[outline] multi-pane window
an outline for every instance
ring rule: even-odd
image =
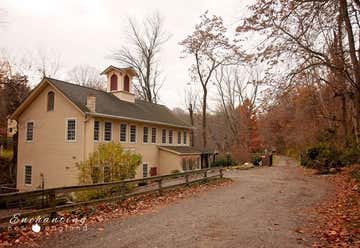
[[[148,164],[143,164],[143,178],[148,177]]]
[[[111,174],[110,167],[106,166],[104,168],[103,174],[104,180],[102,181],[106,182],[110,182],[111,180]]]
[[[34,122],[27,122],[26,129],[26,141],[33,141],[34,124]]]
[[[166,142],[166,129],[162,129],[162,143],[165,144]]]
[[[156,128],[152,128],[151,135],[151,143],[156,143],[156,132],[157,134],[156,130],[158,130]]]
[[[100,125],[99,121],[94,121],[94,141],[99,141],[99,133]]]
[[[122,142],[126,142],[127,126],[127,124],[123,123],[121,123],[120,126],[120,141]]]
[[[49,93],[48,91],[47,100],[47,111],[53,111],[54,109],[54,99],[55,95],[54,92],[50,91]]]
[[[193,170],[194,159],[193,161],[193,159],[189,159],[188,162],[188,170]]]
[[[25,165],[24,178],[24,183],[28,185],[31,185],[32,183],[32,166],[30,165]]]
[[[187,144],[187,133],[188,132],[184,131],[184,139],[183,140],[184,144]]]
[[[185,171],[187,170],[187,163],[185,158],[183,158],[182,161],[182,170]]]
[[[169,144],[172,144],[173,142],[173,131],[171,130],[169,130],[168,140]]]
[[[130,128],[130,142],[136,142],[136,127],[135,125],[131,125]]]
[[[76,139],[76,120],[74,119],[68,119],[67,122],[67,128],[66,137],[68,141],[75,141]]]
[[[143,130],[143,143],[148,143],[148,127],[144,127]]]
[[[178,144],[181,144],[181,131],[178,131]]]
[[[112,123],[110,122],[105,122],[104,125],[104,140],[107,141],[111,141],[112,135]]]
[[[183,158],[182,161],[182,169],[183,171],[192,170],[198,169],[200,164],[200,159],[198,158]]]

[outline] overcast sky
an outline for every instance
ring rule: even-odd
[[[6,11],[6,26],[0,29],[0,49],[13,56],[19,57],[31,51],[42,49],[60,54],[63,74],[56,77],[64,78],[67,71],[77,65],[90,65],[101,70],[111,64],[117,65],[114,61],[108,58],[114,50],[122,45],[127,17],[134,17],[140,19],[156,11],[164,18],[164,28],[173,35],[165,45],[161,55],[161,63],[166,81],[160,93],[160,102],[170,107],[184,107],[184,90],[190,80],[188,70],[191,61],[180,59],[181,47],[177,44],[192,32],[202,13],[207,10],[212,14],[221,15],[224,19],[225,23],[232,31],[242,14],[246,9],[246,4],[250,1],[232,0],[224,0],[220,1],[210,0],[180,0],[176,1],[156,0],[148,1],[142,0],[0,0],[0,7]],[[32,78],[32,84],[37,84],[40,78]]]

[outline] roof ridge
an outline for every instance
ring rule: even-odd
[[[168,107],[166,105],[148,102],[140,99],[135,99],[135,102],[130,102],[120,99],[112,93],[90,87],[77,84],[49,77],[42,78],[49,81],[48,82],[58,89],[63,93],[84,112],[89,112],[85,104],[87,95],[94,94],[98,96],[100,105],[98,106],[97,111],[100,114],[106,114],[131,118],[147,121],[155,121],[171,125],[186,127],[191,127],[188,122],[178,116]],[[117,108],[122,107],[121,111]],[[115,105],[117,104],[123,104],[121,105]]]
[[[75,86],[76,86],[93,90],[98,91],[103,93],[107,93],[107,94],[112,96],[116,98],[118,100],[123,101],[110,92],[108,92],[104,90],[97,89],[92,87],[82,85],[70,82],[58,79],[49,77],[43,77],[50,80],[54,80],[59,81],[63,83],[69,84]],[[161,106],[165,106],[163,107],[169,108],[164,104],[162,104],[150,102],[142,99],[137,99],[137,98],[134,100],[139,101],[144,102],[144,103],[156,105]]]
[[[91,87],[78,84],[62,80],[54,78],[48,77],[45,76],[44,78],[46,79],[59,81],[63,83],[70,84],[76,86],[93,90],[101,92],[106,93],[109,95],[111,95],[117,98],[118,100],[123,101],[115,96],[110,92],[106,92],[108,91],[98,89]],[[136,98],[135,100],[138,101],[144,102],[144,103],[156,105],[161,106],[163,106],[167,108],[171,111],[165,104],[162,104],[151,102],[141,99]]]
[[[104,90],[98,89],[91,87],[78,84],[62,80],[54,78],[48,77],[44,77],[44,79],[53,80],[55,80],[63,83],[70,84],[74,86],[76,86],[84,88],[90,89],[101,92],[105,93],[109,93]]]

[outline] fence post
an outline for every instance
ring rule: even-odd
[[[186,185],[189,186],[189,174],[186,174],[185,177]]]
[[[204,173],[204,180],[206,183],[207,179],[207,170],[205,170]]]
[[[163,194],[162,190],[163,192],[162,187],[162,179],[159,179],[158,182],[159,191],[159,195],[162,196]]]
[[[220,171],[220,177],[222,180],[223,176],[223,168],[222,168],[218,171]]]
[[[56,196],[54,191],[51,191],[49,194],[49,207],[52,209],[50,215],[53,216],[51,217],[56,216]]]
[[[123,182],[120,187],[120,193],[122,198],[124,199],[125,197],[125,192],[126,194],[125,189],[125,185],[126,187],[125,182]]]

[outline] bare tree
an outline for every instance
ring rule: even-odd
[[[197,105],[198,101],[198,92],[192,88],[185,90],[185,104],[189,114],[190,123],[194,128],[194,113],[196,110]],[[191,132],[191,146],[194,146],[194,133],[192,129]]]
[[[114,59],[124,66],[132,67],[137,71],[138,79],[135,83],[135,90],[140,98],[147,101],[157,103],[159,96],[159,91],[164,82],[164,78],[162,75],[159,62],[159,56],[163,44],[171,37],[164,29],[163,24],[163,20],[158,13],[157,13],[144,19],[141,24],[137,23],[134,19],[129,18],[129,27],[127,45],[122,46],[113,56]]]
[[[221,17],[213,15],[212,17],[208,17],[208,12],[206,12],[200,16],[200,23],[195,26],[195,31],[180,43],[183,47],[183,51],[184,57],[191,56],[195,59],[194,64],[191,66],[190,71],[194,81],[199,82],[201,85],[203,93],[202,102],[202,129],[203,147],[206,148],[207,144],[207,126],[206,121],[208,88],[215,70],[221,65],[232,64],[238,62],[237,58],[238,50],[236,46],[230,44],[229,38],[225,36],[227,30]]]
[[[21,74],[12,68],[11,63],[7,60],[0,59],[0,127],[7,127],[7,119],[10,114],[13,113],[30,92],[30,88],[28,82],[27,76]],[[13,147],[14,155],[12,161],[9,165],[9,175],[12,182],[15,182],[16,174],[17,152],[18,136],[17,134],[13,136],[13,141],[14,149]]]
[[[61,67],[61,58],[60,54],[54,51],[48,51],[39,49],[36,54],[35,57],[35,65],[34,65],[37,72],[39,73],[44,77],[55,77],[56,75],[59,71]]]
[[[32,74],[41,77],[55,77],[60,71],[62,66],[60,53],[56,51],[44,48],[40,48],[34,51],[36,52],[31,51],[25,54],[24,56],[10,59],[14,62],[12,64],[16,65],[16,69],[22,73],[27,75]]]
[[[93,67],[86,65],[80,65],[82,66],[77,66],[72,69],[68,72],[68,76],[69,80],[74,82],[77,84],[97,89],[104,90],[106,87],[106,82],[105,78],[100,75],[100,71]]]
[[[258,95],[258,88],[261,83],[260,78],[260,73],[254,68],[248,68],[236,66],[220,66],[215,72],[216,84],[220,102],[221,109],[229,132],[226,136],[229,141],[226,142],[237,149],[241,148],[248,153],[250,151],[252,120],[256,107],[256,102]]]
[[[186,89],[185,92],[185,101],[186,109],[187,109],[189,113],[190,123],[192,125],[194,125],[194,113],[197,106],[198,100],[198,93],[195,89],[191,88],[192,89]]]

